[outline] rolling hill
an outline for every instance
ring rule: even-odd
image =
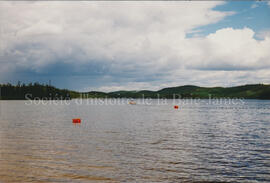
[[[259,84],[247,85],[231,87],[201,87],[197,86],[189,85],[174,87],[165,88],[157,91],[144,90],[134,91],[126,91],[102,92],[96,91],[84,92],[80,92],[63,89],[59,89],[52,86],[44,85],[36,83],[34,84],[24,85],[18,85],[4,84],[0,85],[0,99],[5,100],[11,100],[26,99],[30,98],[33,99],[37,97],[49,100],[54,99],[61,99],[81,98],[79,97],[88,98],[203,98],[234,98],[257,99],[270,99],[270,85]],[[28,98],[24,97],[28,94],[30,94]]]

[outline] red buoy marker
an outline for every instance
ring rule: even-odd
[[[74,118],[76,119],[72,119],[73,123],[81,123],[81,119],[79,118]]]
[[[175,105],[174,108],[177,109],[180,107],[177,105]]]

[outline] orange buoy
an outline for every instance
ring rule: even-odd
[[[134,105],[137,103],[134,101],[129,101],[129,104]]]
[[[74,118],[76,119],[72,119],[73,123],[81,123],[81,119],[79,118]]]
[[[175,105],[174,108],[177,109],[180,107],[177,105]]]

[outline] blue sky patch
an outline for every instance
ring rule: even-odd
[[[270,7],[267,3],[268,2],[256,1],[229,1],[225,3],[227,4],[217,6],[212,10],[229,12],[231,11],[236,13],[234,14],[226,17],[222,20],[217,23],[203,26],[195,28],[193,33],[189,33],[186,35],[188,38],[196,36],[207,36],[208,34],[215,33],[217,30],[230,27],[236,29],[242,29],[246,27],[250,28],[256,33],[266,30],[270,29]]]

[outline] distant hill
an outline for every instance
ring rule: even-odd
[[[270,85],[259,84],[247,85],[231,87],[202,87],[190,85],[175,87],[166,88],[156,91],[145,90],[133,91],[127,91],[101,92],[96,91],[86,92],[79,92],[63,89],[59,89],[52,86],[35,83],[33,84],[31,83],[27,85],[23,84],[14,85],[8,84],[4,84],[0,85],[1,91],[0,95],[0,99],[8,100],[25,99],[33,99],[37,97],[50,100],[51,99],[66,99],[77,98],[81,97],[86,98],[147,98],[207,98],[234,98],[257,99],[270,99]],[[27,98],[24,97],[27,95]]]
[[[108,96],[119,97],[126,97],[141,98],[142,96],[147,97],[155,98],[159,97],[168,98],[210,98],[208,97],[215,98],[232,98],[237,97],[235,98],[258,99],[270,99],[270,85],[255,84],[253,85],[249,85],[230,87],[225,88],[223,87],[201,87],[190,85],[175,87],[166,88],[156,91],[150,91],[144,90],[135,92],[133,91],[124,91],[107,93],[110,95]]]

